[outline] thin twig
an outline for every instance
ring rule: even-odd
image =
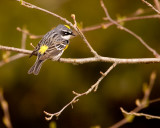
[[[149,82],[149,86],[144,90],[144,97],[142,101],[142,104],[144,104],[145,106],[146,102],[148,102],[149,101],[149,96],[150,96],[152,89],[154,85],[154,83],[156,78],[156,72],[155,71],[151,73],[151,75],[150,75],[150,82]],[[144,102],[144,103],[143,103]]]
[[[55,13],[49,11],[45,9],[39,7],[27,2],[20,0],[16,0],[19,1],[21,4],[22,5],[29,8],[33,8],[39,10],[40,10],[49,14],[58,18],[63,21],[67,24],[71,26],[81,37],[88,47],[93,55],[97,57],[99,56],[97,53],[92,47],[84,35],[78,28],[76,25],[76,27],[69,21],[65,18],[64,18],[61,16]]]
[[[142,38],[132,31],[124,27],[117,22],[112,19],[109,14],[107,9],[104,4],[103,0],[100,0],[101,5],[109,21],[113,23],[119,27],[117,28],[121,28],[120,29],[125,31],[133,36],[139,40],[149,51],[153,53],[154,56],[158,58],[159,56],[160,58],[160,56],[157,52],[157,51],[150,47]]]
[[[160,16],[160,15],[149,15],[145,16],[141,16],[129,17],[125,17],[127,18],[117,20],[116,22],[120,23],[125,22],[137,20],[141,20],[148,19],[158,18],[159,20]],[[111,22],[106,22],[108,23],[102,23],[100,24],[87,27],[81,29],[82,32],[86,32],[95,30],[103,28],[107,28],[113,25],[115,25],[115,24]]]
[[[45,111],[44,112],[46,115],[45,119],[47,120],[51,120],[54,116],[59,117],[60,115],[68,106],[72,105],[73,108],[73,104],[77,102],[81,96],[87,95],[93,91],[96,91],[98,87],[98,86],[102,80],[103,80],[106,75],[107,77],[107,75],[117,64],[118,63],[114,63],[109,67],[111,68],[107,69],[108,70],[104,73],[103,74],[97,81],[97,82],[90,87],[86,92],[82,93],[77,93],[73,91],[73,94],[77,95],[67,104],[59,111],[55,113],[51,114],[53,113],[49,113]]]
[[[159,14],[160,14],[160,11],[158,10],[151,4],[145,0],[142,0],[142,3],[143,1],[146,5],[150,7]]]
[[[89,43],[87,39],[85,37],[81,30],[78,28],[77,23],[75,16],[75,14],[72,14],[71,16],[74,22],[74,27],[76,28],[77,32],[81,37],[84,41],[84,43],[85,41],[90,50],[94,55],[94,56],[98,58],[99,56],[95,50],[92,50],[94,49],[90,46],[92,45],[89,45]]]
[[[130,111],[131,112],[135,112],[136,113],[145,108],[149,105],[150,101],[149,103],[149,98],[154,84],[156,77],[156,73],[154,72],[152,72],[150,76],[150,81],[147,89],[145,90],[144,95],[140,103],[139,103],[137,107]],[[128,120],[126,116],[125,118],[116,123],[109,128],[117,128],[124,125],[125,124],[133,120]]]
[[[3,122],[7,128],[12,128],[12,126],[10,118],[9,110],[7,101],[5,100],[3,95],[3,91],[0,87],[0,103],[4,114],[3,121]]]
[[[30,8],[34,9],[32,8],[39,10],[40,10],[47,13],[52,15],[56,17],[70,25],[72,28],[73,26],[74,25],[65,18],[61,17],[61,16],[56,14],[56,13],[51,12],[45,9],[39,7],[30,3],[23,0],[16,0],[21,3],[21,5],[25,6],[26,7]]]
[[[30,47],[31,45],[34,49],[36,47],[31,43],[30,42]]]
[[[149,103],[150,104],[158,102],[160,102],[160,98],[158,98],[156,99],[150,100]]]
[[[74,26],[77,27],[77,22],[75,16],[75,14],[71,14],[71,16],[74,22]]]
[[[127,17],[126,18],[117,20],[118,23],[126,22],[131,21],[138,20],[153,19],[157,19],[155,18],[160,19],[160,15],[147,15],[145,16],[141,16]],[[86,32],[95,30],[103,28],[107,28],[113,25],[116,25],[114,23],[108,22],[106,23],[102,23],[95,25],[89,26],[81,29],[82,32]],[[25,34],[29,35],[30,40],[31,39],[36,39],[41,38],[45,35],[36,35],[28,32]],[[24,32],[21,28],[17,27],[17,30],[23,32]]]
[[[121,107],[120,110],[121,108],[122,113],[126,114],[126,115],[139,116],[143,116],[147,118],[145,119],[160,119],[160,116],[156,116],[148,114],[141,113],[131,112],[133,111],[129,112],[128,112]]]

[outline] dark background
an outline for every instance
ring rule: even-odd
[[[49,60],[45,62],[38,76],[28,75],[27,72],[35,61],[36,57],[28,58],[28,56],[7,64],[0,68],[0,86],[4,91],[4,95],[9,105],[11,120],[14,128],[49,128],[50,122],[45,121],[43,111],[45,110],[53,113],[58,111],[72,99],[74,95],[72,93],[73,90],[80,93],[86,91],[91,85],[95,83],[100,76],[99,71],[106,71],[109,67],[111,63],[91,63],[80,65],[74,65],[65,63],[53,62]],[[129,111],[136,107],[135,100],[143,97],[142,86],[145,82],[149,82],[149,76],[154,69],[157,73],[157,78],[151,96],[151,100],[160,97],[159,90],[160,92],[160,64],[125,64],[123,65],[119,65],[112,71],[108,75],[100,84],[97,92],[81,97],[79,101],[74,105],[74,109],[68,107],[60,116],[57,121],[55,117],[53,120],[56,124],[58,128],[89,128],[92,126],[98,125],[102,127],[109,127],[124,117],[118,108],[122,107],[126,110]],[[0,44],[3,45],[15,47],[21,47],[21,33],[16,30],[16,27],[25,27],[32,33],[41,36],[59,24],[65,24],[62,21],[52,16],[41,11],[24,7],[14,0],[0,0]],[[154,56],[136,39],[127,33],[116,28],[116,26],[112,26],[105,30],[103,29],[87,32],[85,34],[88,40],[93,47],[100,55],[119,58],[148,58]],[[36,5],[56,13],[72,21],[70,15],[74,13],[78,22],[83,22],[83,27],[89,26],[102,23],[105,16],[104,12],[101,7],[99,0],[27,0]],[[125,23],[125,26],[133,31],[144,39],[149,45],[160,53],[160,41],[159,37],[160,23],[160,19],[148,19],[144,20],[133,21]],[[104,0],[105,3],[112,18],[116,19],[118,17],[131,16],[135,13],[137,9],[144,9],[148,10],[146,5],[139,0],[130,1],[128,0]],[[62,57],[77,58],[82,57],[88,57],[92,55],[81,38],[78,36],[71,40],[70,46],[65,52]],[[121,127],[126,128],[151,128],[153,125],[158,127],[160,120],[147,120],[143,117],[136,117],[134,121]],[[160,102],[152,104],[141,112],[150,114],[160,116]],[[39,41],[41,39],[32,40],[27,37],[26,49],[34,50],[30,45],[31,41],[35,46]],[[3,112],[0,108],[0,120],[3,116]],[[0,124],[1,128],[5,127],[1,119]],[[151,10],[146,15],[152,14],[156,13]],[[4,52],[0,51],[1,57]]]

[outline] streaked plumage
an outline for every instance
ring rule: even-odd
[[[66,48],[67,48],[69,44],[69,40],[72,34],[73,35],[74,35],[72,31],[68,25],[62,25],[60,24],[54,29],[45,34],[43,38],[40,41],[34,50],[31,54],[30,57],[33,55],[37,55],[37,59],[34,65],[29,69],[28,74],[32,74],[33,73],[34,75],[38,75],[39,72],[42,65],[47,59],[58,60],[61,56]]]

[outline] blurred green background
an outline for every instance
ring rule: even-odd
[[[28,75],[27,72],[35,61],[36,57],[28,58],[28,56],[7,64],[0,68],[0,87],[3,88],[5,98],[9,104],[11,120],[14,128],[49,128],[50,122],[45,121],[43,111],[45,111],[53,113],[58,111],[72,99],[74,95],[72,93],[73,90],[80,93],[86,91],[91,85],[95,83],[100,76],[100,71],[105,72],[109,67],[111,63],[91,63],[80,65],[75,65],[49,61],[45,62],[38,76]],[[108,75],[100,84],[97,92],[81,97],[79,102],[74,105],[74,109],[68,107],[60,116],[58,120],[54,119],[51,121],[55,121],[57,128],[89,128],[92,126],[98,125],[102,127],[109,127],[118,121],[123,118],[119,108],[122,107],[129,111],[135,107],[135,99],[143,97],[142,88],[143,82],[149,82],[149,76],[154,69],[157,73],[157,78],[151,95],[151,99],[160,97],[159,93],[160,89],[160,64],[138,64],[130,65],[124,64],[126,65],[119,65],[112,71]],[[25,27],[32,33],[41,36],[59,24],[65,24],[62,21],[52,16],[41,11],[24,7],[14,0],[0,0],[0,45],[3,45],[21,48],[21,33],[16,30],[17,27]],[[153,55],[136,39],[127,33],[116,28],[116,26],[112,26],[107,29],[99,29],[94,31],[86,32],[85,34],[88,40],[95,50],[101,55],[110,57],[125,58],[144,58],[153,57]],[[36,5],[56,13],[72,21],[70,15],[74,13],[78,22],[83,22],[83,27],[91,26],[97,24],[103,23],[105,15],[100,5],[99,0],[27,0]],[[133,21],[125,23],[125,26],[133,31],[143,38],[149,45],[160,53],[160,19],[147,19],[143,20]],[[139,8],[146,9],[149,8],[139,0],[130,1],[128,0],[104,0],[110,14],[114,18],[126,16],[132,16]],[[78,36],[71,40],[70,46],[65,52],[62,57],[71,58],[88,57],[92,55],[81,38]],[[133,127],[134,128],[148,128],[159,125],[159,120],[147,120],[143,117],[137,117],[134,122],[123,126],[123,128]],[[156,103],[141,111],[153,115],[160,115],[160,103]],[[40,39],[32,40],[27,37],[26,49],[33,50],[29,43],[31,42],[35,45],[38,43]],[[3,112],[0,107],[0,120],[3,116]],[[4,127],[2,120],[0,122],[0,128]],[[156,12],[150,11],[146,15],[153,14]],[[1,59],[4,52],[0,51]]]

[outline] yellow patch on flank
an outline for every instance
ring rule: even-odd
[[[71,29],[70,26],[67,25],[63,25],[69,29]]]
[[[62,50],[65,51],[68,47],[68,45],[66,45],[66,47]]]
[[[48,48],[48,46],[46,45],[42,45],[39,50],[38,52],[41,54],[44,54],[45,52]]]

